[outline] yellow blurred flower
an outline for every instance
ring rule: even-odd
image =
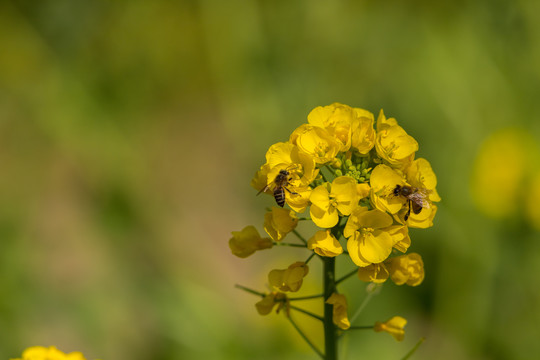
[[[336,225],[339,220],[338,210],[343,215],[348,215],[358,206],[359,197],[356,180],[348,176],[341,176],[334,179],[328,192],[327,183],[317,187],[311,192],[310,199],[311,202],[310,213],[312,221],[318,226],[324,228],[330,228]]]
[[[235,231],[232,232],[233,237],[229,241],[229,246],[233,254],[241,258],[245,258],[253,254],[255,251],[270,248],[274,245],[270,238],[261,238],[258,232],[254,226],[248,226],[239,232]]]
[[[398,256],[387,260],[386,264],[393,282],[398,285],[406,284],[412,286],[416,286],[422,283],[424,276],[424,265],[421,256],[415,253]]]
[[[375,147],[379,156],[388,164],[392,167],[401,169],[405,168],[411,163],[414,158],[415,153],[418,149],[418,144],[416,140],[407,134],[405,130],[397,124],[397,121],[393,118],[386,119],[382,109],[377,120],[377,134],[375,143]]]
[[[380,263],[376,264],[371,264],[367,266],[358,268],[358,275],[359,279],[366,282],[381,283],[385,282],[389,278],[389,273],[384,263]]]
[[[335,293],[333,293],[325,302],[333,305],[333,323],[341,329],[346,330],[350,328],[350,322],[347,315],[347,301],[344,295]]]
[[[303,262],[295,262],[286,269],[283,270],[277,269],[272,270],[268,275],[269,284],[277,290],[284,292],[295,292],[299,290],[303,282],[303,278],[308,274],[309,270],[308,266]]]
[[[270,313],[276,304],[279,304],[276,310],[277,314],[283,307],[287,308],[289,301],[287,298],[286,294],[279,292],[272,292],[264,297],[263,299],[255,304],[257,310],[260,315],[266,315]]]
[[[351,213],[344,229],[344,236],[348,238],[347,247],[351,259],[357,266],[364,267],[374,263],[379,263],[383,261],[390,255],[393,246],[395,242],[392,236],[386,229],[393,224],[393,220],[391,216],[386,213],[379,210],[369,210],[365,207],[359,206]]]
[[[307,248],[312,250],[320,256],[333,257],[337,256],[343,253],[343,249],[341,245],[337,239],[331,234],[330,230],[322,230],[316,232],[314,236],[308,240]]]
[[[526,203],[525,204],[526,215],[532,226],[539,230],[540,230],[540,172],[538,172],[531,180],[527,187],[529,191],[525,199]]]
[[[530,135],[521,130],[513,128],[507,128],[491,134],[483,143],[475,160],[471,183],[471,191],[477,207],[488,216],[498,219],[504,218],[515,214],[520,206],[521,194],[528,168],[534,160],[535,147]]]
[[[311,156],[314,161],[319,164],[325,164],[334,160],[341,147],[340,143],[327,131],[320,127],[307,124],[303,124],[292,133],[290,137],[290,143],[297,145],[301,151]]]
[[[385,322],[376,322],[374,326],[374,331],[377,332],[385,331],[394,337],[398,341],[402,341],[404,337],[405,333],[404,328],[407,323],[407,320],[399,316],[395,316]]]
[[[286,209],[279,207],[272,207],[271,211],[267,212],[265,215],[264,228],[268,235],[275,241],[280,241],[290,232],[295,229],[298,223],[298,218],[295,212],[291,210]]]
[[[35,346],[27,349],[22,353],[22,358],[12,359],[13,360],[85,360],[84,356],[79,352],[73,352],[66,354],[59,350],[54,346],[46,347],[39,346]]]

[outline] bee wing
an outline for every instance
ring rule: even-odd
[[[430,208],[431,204],[428,200],[428,198],[429,190],[425,189],[419,189],[418,191],[413,193],[408,196],[409,199],[419,207],[422,208]],[[418,212],[420,212],[420,208]]]
[[[269,189],[269,185],[267,185],[257,193],[258,196],[261,192],[265,192]]]

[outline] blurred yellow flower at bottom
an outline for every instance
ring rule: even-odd
[[[376,322],[374,326],[374,331],[377,332],[385,331],[394,337],[398,341],[402,341],[405,333],[404,328],[407,322],[407,320],[399,316],[395,316],[385,322]]]
[[[22,358],[12,359],[13,360],[86,360],[83,355],[79,352],[73,352],[66,354],[59,350],[53,346],[48,347],[48,348],[40,346],[35,346],[27,349],[23,352]]]

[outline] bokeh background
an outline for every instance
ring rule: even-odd
[[[55,345],[63,351],[82,351],[89,360],[248,359],[312,359],[317,358],[281,315],[258,316],[254,307],[257,297],[234,288],[236,282],[264,292],[267,272],[305,258],[305,253],[280,248],[244,259],[233,258],[227,246],[230,233],[252,223],[262,232],[262,217],[272,198],[256,196],[249,183],[270,144],[287,139],[291,131],[305,121],[310,109],[337,101],[377,113],[382,107],[420,143],[419,156],[429,159],[438,177],[442,201],[432,229],[411,231],[412,249],[423,255],[427,279],[416,289],[386,284],[358,318],[358,326],[400,314],[409,320],[405,341],[398,343],[385,333],[357,332],[345,337],[343,358],[401,359],[422,336],[426,338],[413,359],[530,359],[540,352],[540,183],[537,145],[540,138],[540,2],[532,0],[428,1],[228,1],[210,0],[56,1],[2,0],[0,10],[0,359],[16,358],[28,345]],[[366,296],[364,285],[352,277],[345,288],[352,309]],[[315,263],[303,294],[318,292],[318,270]],[[315,326],[299,316],[298,321],[319,344],[322,336]],[[337,268],[343,273],[350,268],[347,264]]]

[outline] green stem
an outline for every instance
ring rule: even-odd
[[[243,286],[238,284],[236,284],[235,287],[243,290],[252,294],[257,295],[261,297],[265,297],[266,295],[266,294],[259,292],[249,288]]]
[[[352,326],[347,330],[371,330],[375,327],[372,325],[370,326]]]
[[[286,242],[273,242],[274,245],[279,246],[284,246],[299,247],[306,248],[306,245],[304,244],[284,243]]]
[[[416,351],[420,345],[424,342],[425,338],[421,337],[423,338],[420,338],[416,345],[415,345],[411,351],[405,355],[406,356],[402,358],[402,360],[406,360],[410,358]]]
[[[325,356],[321,353],[322,352],[315,347],[315,346],[304,333],[292,319],[289,315],[288,318],[287,316],[288,319],[300,335],[315,352],[324,360],[325,358]]]
[[[358,273],[358,269],[356,269],[345,275],[336,281],[336,285],[337,285],[343,281],[357,273]]]
[[[290,301],[307,300],[316,298],[323,297],[323,294],[317,294],[315,295],[305,296],[301,297],[289,298]]]
[[[320,316],[303,309],[297,307],[292,305],[289,305],[289,308],[294,310],[305,314],[318,320],[323,321],[323,318]]]
[[[307,240],[299,233],[297,232],[299,231],[293,230],[292,231],[303,243],[307,245]]]
[[[316,255],[314,251],[306,260],[304,263],[307,265],[308,262]]]
[[[325,167],[331,172],[334,177],[337,177],[334,169],[330,168],[332,167],[327,165]]]
[[[323,322],[325,342],[325,360],[337,360],[337,333],[336,328],[333,322],[333,305],[325,302],[324,306],[324,318]],[[324,257],[323,275],[324,297],[325,301],[335,292],[336,285],[335,282],[335,257]]]
[[[322,171],[322,168],[319,172],[319,175],[320,173],[322,177],[325,182],[329,182]]]

